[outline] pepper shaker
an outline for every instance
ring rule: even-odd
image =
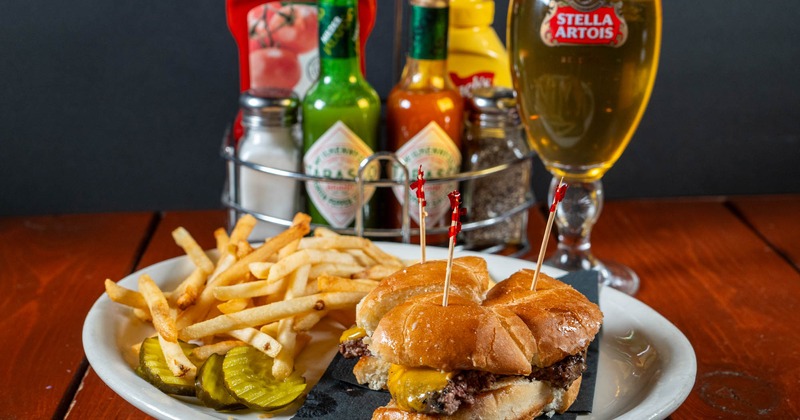
[[[527,247],[527,211],[521,211],[508,217],[508,213],[522,205],[532,198],[531,178],[532,166],[530,160],[519,162],[529,155],[530,151],[516,106],[515,91],[500,86],[474,89],[466,101],[468,116],[466,125],[464,171],[481,170],[512,162],[517,163],[498,173],[465,182],[465,203],[470,220],[493,220],[490,225],[464,232],[465,246],[469,249],[476,249],[492,252],[510,246],[521,248]]]

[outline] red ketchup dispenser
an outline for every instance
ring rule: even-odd
[[[309,87],[316,79],[319,74],[317,5],[315,1],[242,0],[226,0],[227,25],[237,44],[239,59],[240,92],[256,87],[271,87],[291,89],[302,99]],[[361,71],[365,74],[365,43],[374,26],[377,12],[377,0],[358,0]],[[234,139],[238,140],[243,132],[240,122],[241,115],[237,114],[233,129]]]

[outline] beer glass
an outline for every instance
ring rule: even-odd
[[[509,7],[508,40],[514,86],[530,143],[554,177],[550,189],[550,200],[561,176],[569,186],[565,197],[558,207],[556,215],[559,242],[556,253],[547,260],[547,264],[569,271],[584,269],[597,270],[602,283],[632,295],[638,290],[639,280],[635,272],[620,264],[599,261],[592,255],[590,241],[591,230],[601,211],[603,203],[602,177],[620,157],[631,138],[643,114],[654,84],[661,41],[661,0],[512,0]]]

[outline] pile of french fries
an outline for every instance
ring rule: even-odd
[[[279,380],[287,377],[294,371],[294,360],[309,339],[308,331],[324,317],[336,317],[349,326],[341,317],[350,318],[357,303],[385,277],[401,268],[403,264],[399,259],[384,252],[368,239],[341,235],[324,228],[315,229],[313,236],[305,237],[310,231],[310,216],[298,212],[291,227],[254,248],[247,240],[257,220],[249,215],[241,216],[229,236],[223,227],[214,232],[219,257],[215,262],[203,251],[192,236],[183,227],[173,231],[173,239],[185,251],[195,267],[192,273],[173,290],[163,292],[146,273],[138,279],[138,291],[126,289],[108,278],[105,282],[106,291],[111,300],[132,307],[136,316],[153,324],[170,370],[177,377],[194,377],[198,369],[181,350],[179,340],[197,342],[203,344],[193,349],[193,359],[204,360],[214,353],[225,354],[230,348],[247,343],[274,358],[273,375]]]

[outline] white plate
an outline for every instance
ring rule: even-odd
[[[689,342],[675,326],[646,305],[613,289],[605,288],[600,293],[600,305],[605,317],[600,347],[600,359],[593,413],[580,419],[628,418],[633,419],[661,419],[673,412],[686,398],[693,386],[696,372],[696,362],[694,352]],[[136,363],[129,348],[154,332],[151,326],[136,319],[129,309],[113,302],[105,294],[98,299],[89,312],[84,323],[83,342],[88,361],[101,379],[112,389],[130,403],[148,414],[161,419],[259,419],[262,413],[254,411],[219,413],[205,407],[193,398],[177,398],[162,393],[136,375],[131,367]],[[340,327],[329,322],[314,330],[314,339],[298,361],[298,369],[304,370],[307,381],[312,385],[316,383],[335,354]],[[135,290],[140,274],[147,272],[161,287],[172,288],[193,270],[192,262],[185,256],[171,259],[151,266],[130,275],[120,281],[121,285]],[[477,254],[486,259],[494,280],[502,280],[521,268],[534,268],[534,263],[495,255]],[[403,259],[412,260],[420,258],[418,246],[389,243],[380,243],[381,248]],[[447,249],[428,247],[429,259],[446,258]],[[543,271],[555,277],[564,273],[546,266]],[[458,251],[458,257],[469,253]],[[277,419],[288,419],[288,415]]]

